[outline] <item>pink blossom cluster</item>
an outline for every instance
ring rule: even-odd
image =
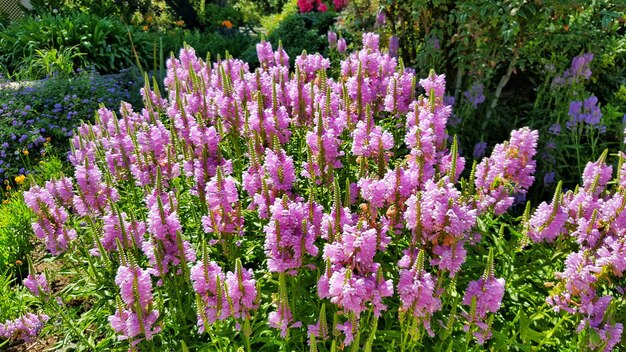
[[[118,340],[130,340],[133,346],[137,344],[144,339],[151,340],[154,334],[160,332],[161,328],[156,322],[159,316],[159,311],[153,308],[153,304],[152,283],[149,271],[132,264],[128,266],[123,265],[119,267],[115,279],[115,284],[119,287],[121,299],[118,303],[117,310],[108,319],[114,331],[119,334]]]
[[[23,281],[23,285],[34,295],[39,296],[51,293],[50,292],[50,288],[47,281],[45,274],[34,274],[30,273]]]
[[[268,259],[267,265],[270,272],[285,273],[302,267],[305,255],[316,257],[318,250],[314,243],[319,236],[322,217],[322,207],[314,202],[303,202],[291,201],[286,198],[276,199],[270,210],[269,222],[264,228],[266,235],[264,248]]]
[[[0,323],[0,337],[12,340],[22,340],[28,342],[33,341],[40,333],[44,325],[50,318],[45,314],[39,314],[27,313],[13,320],[7,320],[4,324]]]
[[[573,239],[577,245],[577,250],[568,255],[563,270],[554,275],[560,281],[546,301],[557,311],[561,310],[576,314],[582,318],[578,327],[579,332],[586,328],[593,329],[601,338],[601,343],[590,341],[592,349],[604,344],[604,351],[610,351],[620,340],[623,328],[623,324],[614,322],[608,308],[613,297],[607,290],[606,282],[614,278],[622,278],[626,270],[626,244],[624,235],[626,228],[626,199],[623,186],[618,182],[617,189],[612,189],[608,186],[613,176],[613,167],[606,164],[606,151],[598,161],[588,163],[582,176],[582,186],[563,193],[559,184],[551,203],[543,202],[526,221],[527,236],[535,242],[546,241],[551,242],[564,237]],[[624,177],[620,170],[618,180]]]
[[[352,313],[358,317],[367,307],[368,302],[372,305],[374,314],[378,315],[387,308],[382,302],[382,298],[393,294],[393,285],[391,280],[383,280],[379,273],[380,264],[374,261],[374,257],[378,251],[385,249],[390,239],[387,235],[388,227],[383,225],[380,229],[367,227],[368,225],[361,221],[354,226],[344,225],[340,239],[332,243],[326,244],[323,257],[330,263],[325,272],[320,278],[318,284],[318,292],[321,298],[329,298],[331,302],[336,304],[347,312]]]
[[[536,153],[538,137],[538,131],[527,128],[523,128],[512,132],[510,141],[495,146],[491,156],[483,159],[476,169],[474,182],[477,192],[477,207],[481,213],[491,208],[496,215],[503,214],[514,202],[513,193],[525,195],[534,180],[534,174],[536,167],[536,161],[532,159]]]
[[[469,324],[474,325],[479,329],[473,333],[479,343],[483,344],[485,340],[491,338],[491,333],[490,328],[485,321],[488,313],[494,313],[499,310],[505,290],[505,280],[501,278],[496,278],[490,273],[484,277],[470,282],[463,298],[463,304],[470,307],[470,313],[465,315]],[[470,325],[464,325],[466,331],[470,329]]]
[[[207,253],[191,268],[190,275],[194,290],[198,297],[197,304],[198,319],[197,323],[200,333],[207,331],[207,326],[219,320],[224,320],[230,317],[245,319],[250,319],[250,311],[257,308],[257,289],[252,270],[243,268],[240,261],[237,261],[236,270],[225,274],[220,266],[214,261],[209,261]]]
[[[64,205],[64,199],[70,200],[69,195],[71,192],[71,182],[68,186],[66,180],[59,181],[48,181],[46,187],[33,186],[29,191],[24,192],[24,199],[26,204],[34,211],[37,216],[37,220],[32,225],[35,235],[40,239],[44,240],[47,248],[54,256],[64,252],[68,249],[69,243],[77,237],[76,231],[68,225],[69,217],[68,211]]]

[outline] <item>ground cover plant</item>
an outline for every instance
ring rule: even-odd
[[[100,106],[115,107],[123,100],[137,103],[141,101],[138,81],[142,79],[137,71],[127,71],[115,76],[103,77],[92,71],[81,70],[70,77],[58,76],[35,82],[22,82],[0,81],[0,166],[0,181],[2,185],[0,192],[0,201],[9,197],[9,191],[25,181],[25,176],[35,170],[39,162],[46,159],[46,154],[59,156],[61,160],[65,160],[68,149],[68,141],[76,127],[84,121],[92,121],[95,112]]]
[[[33,178],[22,199],[37,217],[31,228],[47,250],[46,260],[57,265],[51,268],[34,261],[22,283],[38,301],[0,324],[0,333],[6,344],[34,340],[41,331],[65,335],[57,347],[73,345],[80,350],[145,350],[350,351],[477,350],[611,350],[621,345],[626,309],[623,292],[626,249],[622,217],[626,210],[623,154],[619,152],[616,177],[607,152],[584,168],[582,186],[568,191],[558,185],[552,201],[533,210],[519,202],[535,181],[539,132],[526,127],[511,131],[509,139],[495,146],[489,156],[470,164],[460,153],[458,139],[446,131],[453,107],[444,99],[446,78],[433,72],[421,78],[380,47],[378,34],[366,33],[360,49],[346,55],[335,78],[330,74],[331,62],[319,54],[301,54],[291,67],[288,52],[265,41],[257,45],[259,68],[251,72],[246,62],[229,57],[214,63],[203,62],[190,46],[168,60],[164,88],[145,86],[141,111],[124,102],[117,112],[101,107],[94,122],[80,125],[71,138],[70,173],[39,181]]]

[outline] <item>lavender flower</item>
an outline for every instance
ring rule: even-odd
[[[39,314],[27,313],[13,320],[7,320],[4,324],[0,324],[0,337],[12,340],[22,340],[26,342],[32,342],[39,334],[44,325],[50,318],[45,314]]]

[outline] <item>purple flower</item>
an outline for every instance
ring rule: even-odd
[[[462,301],[464,305],[470,306],[470,313],[465,315],[469,323],[477,326],[479,330],[474,335],[481,344],[491,336],[488,326],[484,322],[488,313],[494,313],[499,310],[505,290],[505,280],[502,278],[495,278],[492,274],[470,282],[464,296]]]
[[[151,340],[153,335],[160,331],[160,326],[154,326],[159,314],[158,310],[152,310],[153,299],[151,278],[149,272],[136,266],[125,266],[123,265],[119,267],[115,280],[116,285],[120,288],[121,301],[114,315],[109,316],[108,320],[115,332],[119,334],[118,339],[122,340],[132,338],[134,343],[137,343],[143,339]]]
[[[377,27],[381,27],[385,25],[386,21],[386,16],[384,11],[380,11],[377,13],[376,20],[376,25]]]
[[[556,172],[552,171],[550,172],[549,172],[544,175],[544,180],[543,178],[544,185],[549,185],[554,183],[555,179],[555,173]]]
[[[331,49],[336,47],[337,45],[337,33],[336,33],[332,31],[328,31],[328,34],[327,34],[329,46]]]
[[[554,135],[559,135],[561,131],[561,125],[559,123],[555,123],[549,128],[549,132]]]
[[[45,314],[39,314],[27,313],[13,320],[7,320],[4,324],[0,324],[0,337],[11,340],[22,340],[26,342],[32,342],[39,334],[44,325],[50,318]]]
[[[487,144],[487,143],[483,141],[478,143],[474,146],[473,157],[475,159],[478,159],[484,156],[485,152],[486,152]]]
[[[23,284],[32,293],[36,296],[40,296],[40,295],[49,293],[50,289],[46,278],[44,274],[35,274],[35,275],[31,273],[24,279]]]
[[[484,91],[484,87],[482,83],[474,83],[471,88],[467,91],[464,92],[464,96],[472,105],[475,110],[479,105],[485,101],[485,97],[483,93]]]
[[[441,309],[441,300],[435,292],[435,283],[430,273],[426,272],[419,266],[423,266],[423,258],[418,258],[410,268],[403,267],[400,271],[400,276],[397,288],[401,303],[401,310],[408,312],[422,324],[432,338],[434,334],[430,326],[430,317],[437,311]],[[408,258],[404,257],[403,261],[407,262]],[[423,252],[419,254],[423,257]]]
[[[347,48],[347,44],[345,39],[343,38],[339,38],[337,44],[337,50],[341,53],[342,53],[346,52]]]
[[[399,39],[397,36],[393,35],[389,37],[389,44],[388,51],[390,56],[396,58],[398,57]]]

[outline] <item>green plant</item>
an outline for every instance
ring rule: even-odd
[[[25,203],[20,192],[13,192],[12,196],[4,200],[0,206],[0,273],[9,273],[13,276],[24,277],[28,270],[27,265],[27,256],[31,253],[34,248],[32,240],[32,233],[31,222],[35,219],[34,214]]]
[[[19,65],[16,70],[21,79],[45,77],[49,77],[55,74],[65,76],[73,75],[74,69],[74,60],[79,59],[86,54],[76,52],[77,46],[58,49],[54,48],[48,49],[35,49],[35,55],[26,57]],[[83,66],[86,64],[83,62]]]
[[[113,18],[102,18],[92,15],[73,12],[67,16],[51,15],[45,15],[40,18],[25,18],[12,24],[0,33],[0,64],[4,65],[10,73],[18,75],[22,72],[44,74],[50,69],[42,70],[38,68],[30,69],[29,64],[39,66],[46,62],[51,62],[61,65],[60,69],[67,70],[69,58],[73,63],[74,68],[93,66],[99,73],[116,73],[122,69],[131,67],[136,64],[136,59],[133,53],[133,47],[137,51],[142,65],[146,63],[149,56],[147,49],[147,35],[136,31],[132,27],[128,27],[118,20]],[[42,76],[29,78],[42,78]]]
[[[276,29],[271,32],[268,36],[269,41],[275,43],[281,42],[284,49],[290,56],[290,62],[293,64],[295,57],[300,55],[304,49],[309,53],[326,53],[328,44],[327,37],[327,33],[335,21],[336,13],[330,12],[323,13],[319,12],[312,12],[304,14],[296,13],[288,16],[282,20]]]
[[[195,30],[191,30],[175,28],[168,31],[164,34],[159,34],[160,40],[154,42],[158,49],[163,51],[166,60],[170,53],[178,54],[183,47],[185,43],[195,48],[196,52],[199,56],[204,57],[210,52],[212,55],[211,59],[215,60],[219,54],[223,58],[228,51],[229,55],[239,58],[246,55],[249,50],[254,50],[258,38],[254,36],[238,33],[225,34]]]
[[[0,181],[6,181],[15,186],[14,177],[35,171],[39,162],[51,154],[63,155],[68,151],[68,139],[73,135],[72,130],[82,121],[93,120],[94,112],[102,105],[117,109],[121,100],[136,102],[140,101],[138,89],[140,78],[135,70],[131,70],[113,77],[103,77],[87,70],[68,77],[52,77],[41,82],[18,85],[0,90]],[[0,192],[0,199],[5,196]]]

